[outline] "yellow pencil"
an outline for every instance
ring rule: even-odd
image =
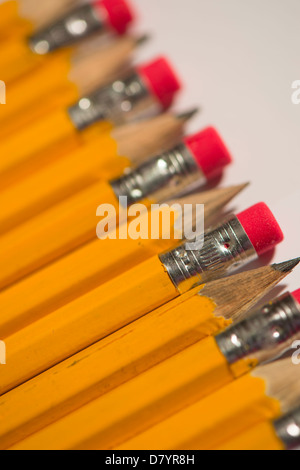
[[[65,200],[12,231],[1,237],[0,256],[3,266],[0,273],[0,288],[3,288],[81,246],[86,243],[102,237],[102,233],[106,231],[107,224],[115,229],[123,217],[127,215],[127,206],[133,206],[137,216],[141,206],[134,203],[143,202],[142,209],[149,208],[152,203],[161,203],[175,197],[181,192],[189,190],[193,186],[204,187],[209,180],[231,162],[230,156],[217,132],[211,127],[193,136],[184,138],[182,142],[174,148],[151,159],[127,175],[110,182],[100,180]],[[9,230],[11,222],[8,217],[1,222],[0,233]],[[22,231],[22,239],[20,239],[20,227]]]
[[[59,18],[55,18],[54,22],[35,32],[30,37],[13,37],[8,39],[1,49],[0,55],[1,71],[1,78],[7,83],[31,71],[34,72],[38,66],[46,62],[45,54],[55,51],[55,55],[60,55],[61,51],[67,60],[72,52],[72,46],[85,38],[90,36],[95,33],[102,34],[124,34],[133,19],[133,15],[127,1],[123,0],[96,0],[85,4],[78,6]]]
[[[124,67],[128,65],[132,54],[136,47],[146,40],[146,36],[138,38],[127,35],[113,41],[107,45],[97,46],[90,46],[91,50],[84,53],[78,51],[71,56],[69,61],[63,56],[51,57],[33,73],[25,76],[20,80],[10,84],[7,88],[7,103],[0,116],[1,129],[0,134],[2,139],[11,133],[20,129],[40,117],[58,108],[63,108],[78,100],[84,95],[92,92],[94,88],[104,86],[120,76]]]
[[[182,234],[175,227],[170,230],[161,227],[159,239],[148,238],[143,240],[125,239],[119,239],[117,229],[115,240],[113,235],[100,243],[98,239],[26,278],[1,292],[0,293],[0,309],[2,313],[0,319],[0,331],[2,337],[6,337],[73,300],[130,269],[136,265],[165,250],[175,248]],[[184,218],[184,204],[194,204],[198,202],[205,205],[205,219],[206,227],[210,224],[230,200],[234,198],[246,185],[212,190],[176,200],[168,206],[162,207],[156,211],[158,217],[160,213],[169,214],[169,220],[174,207],[174,220],[178,219],[175,209],[181,206]],[[148,219],[150,229],[154,214],[147,213],[143,216]],[[192,217],[191,223],[195,222]]]
[[[177,143],[183,135],[186,122],[193,116],[194,112],[177,115],[166,113],[152,119],[118,127],[91,140],[91,142],[68,154],[63,158],[53,159],[34,171],[33,162],[30,166],[30,174],[26,177],[29,169],[14,172],[7,188],[0,191],[0,204],[3,209],[0,219],[1,233],[11,230],[34,217],[58,203],[86,188],[91,185],[120,176],[127,168],[136,167],[152,155]],[[41,160],[37,163],[41,166]]]
[[[300,408],[298,407],[275,421],[263,421],[255,426],[253,426],[229,440],[216,450],[269,450],[267,451],[274,450],[295,450],[299,449],[300,443]]]
[[[212,450],[234,436],[257,424],[277,418],[299,404],[299,397],[300,375],[289,357],[284,360],[260,367],[229,385],[192,405],[127,442],[117,446],[118,450],[133,449],[162,449],[183,450],[187,449],[204,450]],[[98,448],[98,443],[94,442],[93,447]]]
[[[200,284],[223,277],[230,270],[236,269],[270,249],[282,240],[282,233],[273,216],[265,205],[259,204],[236,216],[232,217],[225,223],[205,235],[203,248],[193,250],[190,243],[185,243],[174,250],[157,257],[153,257],[83,296],[5,339],[7,350],[7,366],[1,372],[0,394],[5,393],[18,385],[130,323]],[[226,241],[226,250],[224,250],[224,239],[221,234],[230,233],[232,238]]]
[[[88,348],[5,395],[0,402],[1,411],[0,432],[0,449],[7,448],[75,410],[126,382],[205,337],[216,333],[238,318],[264,295],[292,269],[292,263],[283,263],[247,272],[207,284],[184,295],[179,299],[164,306]],[[232,293],[229,299],[228,291]],[[241,288],[236,289],[237,283]]]
[[[148,64],[138,67],[134,73],[130,72],[125,78],[116,81],[105,87],[82,98],[72,106],[66,109],[59,109],[53,112],[18,132],[17,135],[9,136],[1,142],[0,152],[7,157],[0,160],[0,185],[18,166],[27,163],[30,158],[47,149],[57,144],[61,147],[66,143],[70,142],[75,146],[88,141],[93,136],[110,129],[114,125],[118,125],[135,120],[143,113],[150,112],[158,114],[164,109],[169,107],[180,88],[180,84],[167,61],[162,57]],[[65,150],[62,148],[61,153]]]
[[[282,339],[285,347],[299,332],[300,304],[294,304],[293,317],[273,320],[276,316],[264,318],[258,315],[246,321],[252,333],[247,332],[238,337],[245,349],[238,359],[243,358],[243,365],[237,374],[236,364],[232,363],[216,346],[221,336],[228,335],[233,331],[237,332],[239,325],[233,326],[215,338],[207,338],[187,348],[128,382],[86,405],[16,445],[20,449],[62,449],[69,450],[112,449],[155,425],[163,427],[165,432],[156,431],[156,449],[178,449],[177,445],[165,446],[167,440],[181,443],[180,449],[187,449],[185,442],[189,442],[189,449],[205,448],[208,437],[215,428],[214,439],[221,433],[227,434],[226,428],[216,426],[216,409],[224,408],[223,415],[229,413],[232,417],[232,423],[225,423],[235,434],[234,423],[237,417],[232,411],[239,406],[239,426],[247,426],[247,419],[243,416],[241,404],[243,401],[246,417],[251,404],[264,395],[264,402],[271,402],[268,411],[270,416],[277,417],[280,412],[280,402],[266,397],[265,382],[261,380],[261,370],[254,372],[255,378],[245,372],[257,367],[261,360],[274,358],[279,350],[283,351]],[[299,400],[298,393],[300,381],[300,374],[295,373],[295,368],[289,357],[287,367],[276,367],[276,386],[285,378],[285,382],[281,387],[281,392],[289,390],[290,401]],[[173,415],[182,412],[175,425],[166,429],[164,421]],[[218,400],[213,392],[225,388],[226,399]],[[274,323],[280,329],[279,337],[270,343],[270,338],[274,332]],[[239,394],[234,391],[234,383],[241,374],[245,374],[238,386]],[[198,427],[199,436],[195,440],[191,438],[192,430]],[[153,449],[153,440],[146,441],[147,449]],[[192,405],[196,402],[202,412],[194,406],[195,413],[191,414]],[[254,330],[256,335],[256,345],[253,344]],[[252,408],[249,419],[254,419]],[[233,387],[230,394],[228,390],[233,382]],[[203,441],[200,436],[200,430],[203,430]],[[235,342],[235,352],[240,348]],[[192,421],[190,426],[187,417]],[[196,448],[194,441],[198,443]]]

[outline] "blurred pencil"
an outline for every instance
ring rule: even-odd
[[[60,155],[64,151],[63,146],[72,143],[75,147],[90,140],[94,136],[109,130],[113,127],[138,119],[142,114],[158,114],[169,107],[181,87],[169,64],[164,58],[158,58],[150,63],[137,68],[135,72],[131,72],[123,79],[118,80],[92,94],[82,98],[73,105],[67,108],[55,110],[36,122],[32,123],[17,133],[8,137],[0,143],[0,152],[7,157],[0,160],[0,184],[10,177],[18,166],[27,165],[31,158],[48,148],[53,151],[53,147],[56,143],[61,148]]]
[[[290,358],[267,365],[262,366],[231,384],[197,403],[185,409],[127,442],[119,446],[118,450],[132,449],[136,450],[145,449],[181,449],[213,450],[227,440],[251,427],[268,420],[274,420],[299,404],[300,376]],[[47,434],[53,445],[53,440],[49,429]],[[92,446],[97,448],[97,442]]]
[[[205,235],[202,249],[191,249],[190,243],[184,244],[158,257],[153,257],[61,308],[5,339],[7,351],[7,365],[1,372],[0,394],[5,393],[18,385],[132,322],[190,290],[195,286],[224,277],[228,273],[254,259],[260,254],[271,249],[282,240],[282,234],[273,216],[266,207],[262,210],[260,204],[236,216]],[[219,242],[218,238],[223,231],[229,231],[235,225],[229,247],[224,253],[224,241]],[[252,238],[254,233],[258,235],[256,249],[251,244],[247,230]],[[243,227],[239,221],[246,218],[251,221],[251,232],[245,221]],[[179,268],[185,270],[183,279],[183,270],[178,277]],[[211,262],[214,253],[214,263]],[[21,360],[26,356],[26,361]]]
[[[58,57],[62,56],[68,61],[74,47],[70,47],[95,33],[100,34],[114,33],[123,35],[134,18],[126,1],[122,0],[95,0],[78,6],[61,17],[55,19],[53,23],[33,33],[29,38],[15,37],[14,35],[8,40],[3,45],[0,52],[1,78],[7,83],[22,77],[25,73],[37,71],[35,69],[46,61],[45,56],[50,52],[57,51],[54,55]],[[34,3],[32,3],[32,12],[34,7]]]
[[[92,92],[95,87],[105,86],[113,80],[124,74],[123,68],[129,65],[130,58],[137,46],[147,40],[146,36],[138,37],[126,35],[105,46],[99,47],[94,46],[90,52],[73,54],[68,61],[64,56],[51,57],[33,73],[26,76],[7,87],[7,104],[0,116],[1,129],[0,134],[2,138],[29,124],[38,118],[55,109],[65,107],[80,99],[81,96]]]
[[[274,421],[263,421],[257,425],[253,426],[229,440],[218,448],[218,450],[262,450],[266,451],[295,450],[299,449],[300,443],[300,408],[298,407]]]
[[[12,31],[14,36],[18,35],[22,36],[33,33],[34,30],[45,25],[45,23],[53,20],[68,10],[73,3],[74,6],[74,0],[44,0],[42,3],[35,0],[7,0],[0,4],[0,26],[3,37],[12,35]]]

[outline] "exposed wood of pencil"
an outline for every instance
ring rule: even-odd
[[[214,449],[213,443],[225,438],[231,433],[236,433],[247,428],[249,424],[278,417],[282,408],[294,406],[299,399],[300,374],[295,374],[295,367],[289,359],[275,370],[273,366],[263,366],[255,376],[249,374],[193,404],[201,394],[197,373],[200,369],[211,364],[218,359],[210,355],[204,361],[196,354],[197,346],[205,344],[205,339],[123,385],[56,422],[17,445],[16,449],[88,449],[115,449],[128,438],[132,438],[150,427],[155,425],[155,433],[151,430],[156,447],[149,438],[145,442],[144,449]],[[218,375],[217,367],[215,381],[226,383],[226,374]],[[129,449],[139,450],[141,445],[128,445]],[[284,377],[285,383],[279,378],[286,367]],[[196,427],[196,438],[189,439]],[[219,371],[223,370],[220,362]]]
[[[2,337],[6,337],[60,307],[115,277],[153,256],[176,246],[178,242],[172,230],[169,237],[152,240],[150,236],[146,240],[119,239],[117,230],[116,239],[97,240],[87,245],[26,278],[0,293],[0,309],[2,313],[0,320],[0,331]],[[206,208],[205,219],[208,225],[210,218],[214,218],[218,210],[223,207],[243,189],[245,185],[213,190],[179,199],[173,202],[182,205],[190,203],[204,203]],[[17,265],[14,277],[9,279],[16,281],[20,274],[30,273],[30,264],[25,265],[22,264],[22,252],[17,255],[13,252]],[[143,216],[149,219],[149,227],[151,224],[151,214]],[[11,260],[8,264],[10,272],[13,264]],[[31,251],[35,257],[36,251]],[[195,218],[191,222],[195,224]],[[273,271],[271,270],[271,279]]]
[[[219,218],[222,211],[225,207],[241,193],[244,189],[248,187],[249,183],[244,183],[246,184],[237,185],[224,188],[216,188],[203,192],[197,196],[194,194],[189,195],[184,198],[184,204],[204,204],[205,226],[206,231],[215,220],[216,216]],[[194,210],[193,215],[191,221],[191,225],[189,228],[195,227],[197,216],[196,212]],[[167,202],[171,205],[176,202],[176,200]]]
[[[104,85],[115,79],[119,73],[121,75],[126,65],[128,66],[131,56],[137,47],[145,42],[149,36],[142,36],[138,37],[130,35],[115,38],[113,43],[110,43],[106,46],[99,47],[95,50],[93,49],[85,55],[74,56],[72,63],[72,68],[70,72],[69,79],[76,84],[81,95],[91,92],[96,88]]]
[[[78,0],[46,0],[39,2],[36,0],[18,0],[19,10],[21,17],[31,20],[36,28],[42,27],[53,21],[61,15],[68,11],[70,8],[74,8],[75,5],[78,4]]]
[[[72,6],[74,6],[74,0],[52,0],[39,2],[35,0],[10,0],[3,2],[0,7],[1,29],[9,32],[8,28],[12,28],[15,26],[20,26],[21,31],[25,34],[26,33],[31,32],[34,27],[37,28],[42,26],[53,20],[68,10]],[[27,21],[29,23],[26,29],[22,29],[22,24]]]
[[[169,418],[120,446],[119,450],[130,449],[174,449],[199,449],[209,450],[214,449],[229,439],[249,428],[267,420],[274,420],[285,410],[290,409],[299,404],[300,375],[289,357],[288,359],[280,362],[260,367],[255,371],[239,379],[231,384]]]
[[[214,334],[231,322],[230,307],[234,318],[252,305],[286,275],[285,268],[274,265],[236,275],[230,278],[210,283],[200,290],[201,296],[198,288],[165,305],[90,347],[3,396],[0,400],[1,411],[0,432],[0,443],[2,449],[12,445],[22,439],[57,420],[92,400],[97,398],[198,341],[208,335]],[[232,296],[228,305],[227,291],[235,292],[237,283],[241,287],[238,294]]]
[[[102,300],[99,310],[90,295],[81,298],[76,303],[70,304],[69,314],[66,308],[49,315],[45,319],[38,322],[6,340],[8,355],[7,362],[10,366],[3,371],[1,387],[1,393],[9,391],[12,387],[22,383],[84,348],[134,320],[153,309],[155,305],[166,303],[168,299],[175,298],[176,294],[166,282],[166,278],[160,274],[160,280],[157,275],[148,275],[148,279],[152,280],[152,284],[147,282],[147,292],[137,291],[136,285],[130,287],[131,276],[126,275],[123,279],[125,286],[121,285],[120,278],[117,284],[122,293],[115,294],[116,289],[113,290],[114,295],[108,293],[112,285],[106,285],[102,292],[98,289],[94,291]],[[184,388],[184,396],[190,397],[190,388],[194,389],[195,399],[212,389],[234,379],[224,357],[213,339],[207,338],[185,353],[182,358],[172,360],[171,367],[186,371],[176,376],[174,398],[177,403],[177,392]],[[141,277],[137,287],[142,288],[145,267],[152,272],[158,268],[151,261],[141,270],[134,271]],[[210,314],[213,318],[214,307],[211,302],[207,305],[205,298],[200,309],[204,315]],[[154,387],[158,394],[164,394],[165,387],[171,387],[171,393],[173,397],[173,384],[171,380],[170,384],[164,382]],[[150,374],[150,382],[155,379],[157,373],[159,377],[164,376],[167,381],[167,366],[162,366],[163,371],[154,372],[154,377]],[[209,360],[202,364],[199,358],[203,353]],[[20,357],[26,357],[26,363],[23,362],[23,367],[18,366]],[[114,298],[104,305],[103,295]],[[216,371],[217,380],[213,379],[212,370]],[[134,303],[129,304],[129,300],[138,296]],[[148,395],[152,401],[151,388]],[[222,321],[216,329],[222,327]],[[198,364],[194,370],[195,360]]]

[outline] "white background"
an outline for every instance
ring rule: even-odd
[[[196,131],[207,125],[214,125],[219,130],[235,158],[235,163],[226,172],[221,184],[226,185],[251,181],[251,186],[236,201],[233,206],[236,210],[242,210],[257,202],[264,201],[270,206],[281,224],[286,235],[285,242],[277,249],[273,258],[267,257],[264,261],[280,262],[290,258],[300,256],[300,213],[299,209],[300,193],[298,182],[300,171],[300,105],[292,104],[292,83],[300,78],[300,0],[131,0],[139,12],[138,31],[152,33],[152,39],[139,53],[139,60],[147,60],[158,54],[166,54],[180,73],[185,86],[184,90],[175,106],[180,111],[188,107],[198,105],[202,108],[201,114],[191,123],[189,131]],[[300,288],[300,267],[283,283],[293,289]]]

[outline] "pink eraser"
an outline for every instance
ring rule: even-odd
[[[209,180],[219,175],[225,167],[232,162],[232,158],[228,150],[220,136],[213,127],[210,127],[194,135],[188,137],[184,139],[184,142],[192,153],[207,179]]]
[[[300,306],[300,289],[299,289],[295,291],[291,294],[293,297],[299,304]]]
[[[107,14],[107,20],[109,24],[117,33],[121,34],[125,33],[129,25],[134,19],[134,15],[132,10],[127,1],[123,0],[95,0],[95,6],[105,10]]]
[[[283,233],[273,214],[265,203],[259,203],[255,205],[237,215],[237,217],[243,227],[255,249],[258,255],[261,255],[275,247],[278,244],[283,241],[284,237]]]
[[[161,57],[143,66],[138,67],[137,71],[144,81],[148,88],[154,95],[165,109],[169,108],[171,105],[177,92],[181,90],[181,84],[178,78],[170,64],[164,57]]]

